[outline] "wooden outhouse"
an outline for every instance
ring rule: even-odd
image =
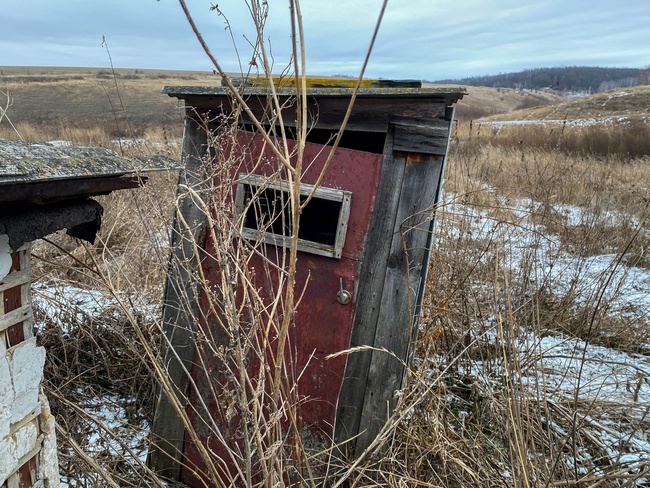
[[[177,163],[165,157],[124,158],[107,149],[64,147],[18,141],[0,140],[0,484],[1,488],[59,487],[59,480],[54,421],[41,387],[46,350],[36,344],[31,303],[31,279],[30,248],[31,242],[65,228],[68,234],[93,242],[101,223],[102,205],[89,197],[107,194],[113,191],[141,186],[146,179],[141,172],[176,168]]]
[[[455,103],[466,93],[463,89],[422,88],[418,82],[367,82],[359,91],[339,146],[312,201],[302,213],[297,282],[307,283],[291,334],[295,352],[293,367],[302,373],[298,382],[303,401],[300,420],[305,430],[304,445],[316,439],[315,449],[330,447],[332,440],[344,446],[346,456],[355,457],[376,437],[395,405],[405,372],[403,363],[412,354],[431,247],[435,205],[439,199]],[[192,265],[174,278],[187,281],[185,287],[170,283],[165,305],[166,351],[170,377],[181,394],[194,401],[189,384],[202,386],[185,374],[196,368],[194,339],[197,327],[192,321],[201,305],[199,290],[187,294],[191,301],[186,312],[179,312],[177,289],[186,289],[199,268],[211,283],[217,283],[217,273],[208,260],[195,259],[190,248],[180,255]],[[204,164],[221,165],[224,151],[209,146],[210,119],[227,125],[233,106],[227,87],[164,87],[164,94],[184,100],[186,113],[184,153],[187,175],[199,175]],[[303,174],[301,194],[310,192],[327,158],[327,149],[340,127],[354,91],[349,85],[323,80],[310,83],[307,94],[310,129],[303,157],[311,163]],[[251,128],[251,114],[261,121],[268,107],[269,87],[251,86],[242,91],[251,111],[240,114],[237,144],[247,147],[252,157],[238,165],[232,198],[239,203],[256,194],[268,199],[287,190],[284,181],[271,180],[258,158],[274,158],[273,152]],[[194,438],[190,437],[166,394],[160,397],[153,428],[157,446],[149,459],[154,468],[193,487],[204,486],[200,478],[201,462]],[[183,225],[192,230],[200,249],[210,249],[205,216],[189,198],[181,208]],[[295,123],[295,88],[278,88],[286,132],[290,134]],[[242,236],[254,240],[261,231],[246,218]],[[200,437],[212,452],[219,452],[218,441]],[[360,346],[358,352],[327,359],[328,355]],[[275,235],[276,256],[286,243]],[[249,266],[262,266],[253,256]],[[266,228],[267,238],[277,230]]]

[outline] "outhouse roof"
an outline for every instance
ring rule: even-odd
[[[390,124],[398,118],[407,118],[422,121],[444,118],[445,111],[468,93],[463,87],[421,86],[420,81],[406,80],[363,80],[358,91],[346,130],[355,131],[387,133]],[[340,128],[350,101],[355,92],[356,80],[331,78],[307,78],[308,113],[310,127],[318,129],[335,130]],[[198,86],[164,86],[163,93],[183,100],[186,106],[199,109],[217,110],[227,114],[233,109],[232,94],[227,86],[202,87]],[[259,121],[269,117],[265,101],[272,93],[270,83],[265,80],[233,79],[233,84],[241,90],[250,110]],[[292,80],[273,78],[273,92],[284,101],[296,96],[296,88]],[[284,117],[284,125],[293,126],[295,117]],[[284,110],[290,111],[296,108],[290,103],[282,103]],[[242,120],[245,124],[251,122],[247,114],[241,114]]]
[[[427,87],[399,86],[389,86],[385,87],[370,85],[361,87],[357,94],[357,98],[401,98],[444,99],[454,102],[460,99],[467,94],[467,89],[460,87]],[[172,97],[183,98],[199,96],[224,96],[229,94],[229,88],[222,86],[207,87],[203,86],[164,86],[162,92]],[[311,84],[307,90],[307,96],[341,98],[350,98],[354,92],[354,87],[327,86]],[[267,86],[247,86],[244,91],[246,95],[259,96],[267,96],[271,93]],[[295,96],[296,90],[293,85],[276,87],[276,94],[281,97],[288,96]]]

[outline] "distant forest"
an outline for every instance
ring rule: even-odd
[[[650,69],[587,67],[571,67],[539,68],[518,72],[487,76],[480,76],[451,80],[439,80],[434,83],[454,84],[506,88],[540,90],[544,89],[562,92],[569,92],[596,93],[616,88],[633,86],[650,83]]]

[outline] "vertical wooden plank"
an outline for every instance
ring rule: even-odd
[[[3,297],[4,307],[4,314],[18,309],[22,307],[22,300],[21,285],[17,285],[4,291]],[[21,321],[8,327],[5,332],[8,347],[14,346],[25,340],[23,325],[23,321]],[[22,269],[20,265],[20,251],[17,251],[11,254],[12,262],[10,273],[14,273],[19,271]]]
[[[413,326],[416,330],[419,328],[423,302],[426,286],[429,268],[429,264],[433,243],[437,219],[435,213],[433,213],[429,229],[429,235],[426,247],[426,252],[423,261],[423,275],[420,281],[420,285],[416,301],[416,307],[414,313],[414,322]],[[455,106],[448,106],[445,111],[445,118],[443,123],[447,124],[447,138],[437,192],[435,198],[435,206],[439,205],[442,194],[442,190],[446,173],[447,157],[446,157],[453,130],[452,128],[455,112]],[[414,340],[410,351],[411,357],[415,352],[416,342]]]
[[[360,304],[357,308],[354,320],[350,347],[366,346],[374,343],[379,310],[379,301],[381,297],[391,240],[386,238],[393,232],[405,166],[405,153],[393,153],[393,144],[394,132],[391,127],[386,137],[379,185],[370,225],[366,239],[365,257],[361,269],[356,301]],[[355,440],[347,442],[357,434],[361,417],[369,368],[372,355],[371,351],[359,351],[348,356],[338,404],[335,431],[335,441],[346,456],[354,452]]]
[[[372,352],[359,430],[355,454],[359,456],[377,435],[392,412],[397,400],[395,392],[401,388],[405,370],[402,361],[408,362],[410,347],[413,340],[413,314],[420,288],[420,281],[424,274],[426,250],[429,239],[431,214],[422,210],[434,205],[440,180],[443,158],[438,156],[409,154],[400,193],[400,198],[391,243],[377,323],[374,347],[388,349],[392,354],[376,350]]]
[[[175,388],[173,392],[160,391],[152,429],[152,445],[149,456],[150,466],[161,475],[176,480],[180,479],[185,428],[172,401],[186,405],[189,381],[195,349],[195,334],[199,312],[199,299],[200,289],[197,282],[198,270],[201,264],[195,253],[196,248],[202,249],[202,234],[208,218],[195,201],[180,185],[194,188],[200,195],[205,193],[202,162],[207,152],[207,133],[199,115],[188,113],[185,122],[182,152],[184,168],[179,177],[178,210],[174,220],[172,240],[173,250],[169,265],[163,307],[163,321],[164,333],[162,353],[167,374]]]

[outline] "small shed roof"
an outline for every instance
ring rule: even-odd
[[[48,143],[40,143],[20,141],[0,140],[0,185],[10,184],[21,182],[58,180],[76,178],[118,176],[143,172],[178,169],[178,162],[168,157],[160,156],[145,156],[123,157],[110,149],[85,147],[59,146]]]
[[[404,98],[427,99],[443,99],[454,102],[466,95],[467,89],[460,87],[451,88],[447,87],[415,87],[411,85],[401,86],[378,86],[370,85],[359,88],[356,98],[378,98],[397,99]],[[229,94],[229,88],[222,86],[207,87],[203,86],[164,86],[162,92],[172,97],[185,98],[196,96],[224,96]],[[355,88],[342,86],[313,84],[307,90],[307,96],[339,98],[351,98]],[[247,86],[244,90],[246,95],[261,96],[271,95],[267,86]],[[296,87],[290,86],[281,86],[276,89],[277,96],[296,96]]]
[[[101,221],[102,209],[101,204],[87,197],[109,193],[116,190],[141,187],[146,180],[142,172],[179,169],[179,163],[171,158],[162,156],[122,157],[110,149],[97,148],[58,146],[52,144],[4,140],[0,139],[0,219],[0,233],[8,236],[10,249],[17,250],[24,242],[29,242],[66,227],[68,234],[93,242]]]
[[[115,190],[139,186],[138,180],[141,173],[153,171],[176,170],[180,168],[179,162],[164,156],[146,156],[124,157],[109,149],[101,148],[62,146],[44,143],[4,140],[0,139],[0,201],[43,200],[54,198],[66,198],[83,195],[87,196],[105,193]]]

